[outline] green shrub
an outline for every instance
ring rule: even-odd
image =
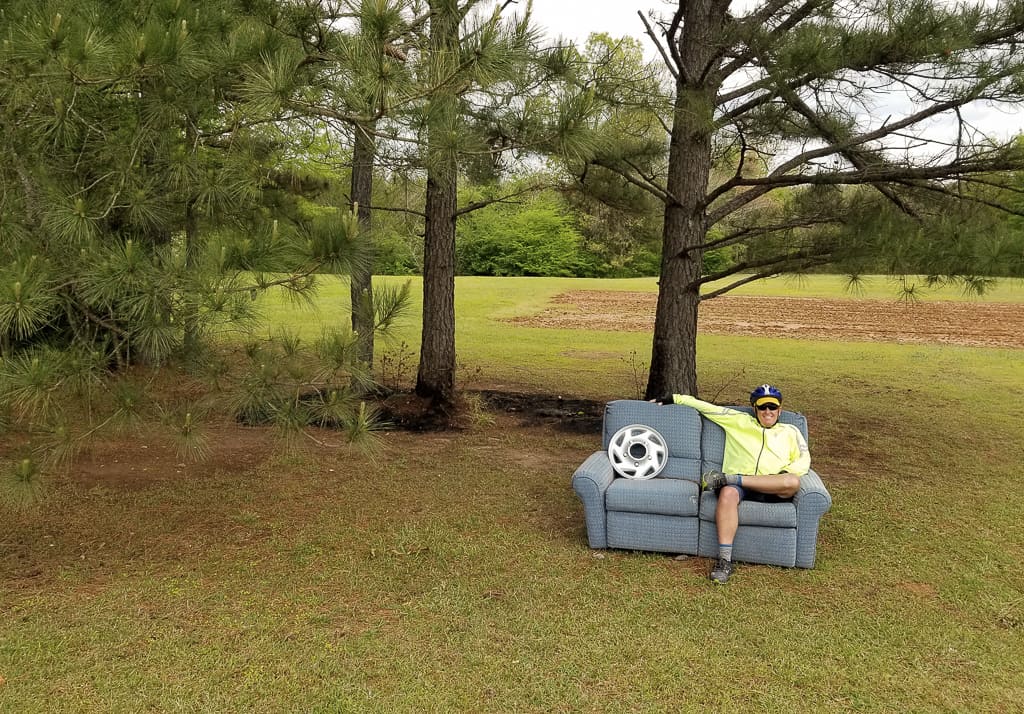
[[[720,248],[707,251],[703,254],[702,265],[702,271],[704,275],[715,273],[726,269],[734,263],[734,251],[730,248]]]
[[[601,273],[599,262],[585,250],[582,238],[573,224],[573,219],[553,200],[547,197],[538,197],[521,206],[494,204],[471,214],[458,223],[457,270],[462,275],[509,276],[592,277]]]
[[[373,232],[374,254],[374,273],[380,275],[414,275],[420,273],[422,269],[422,249],[417,251],[411,241],[396,231],[382,230]],[[423,241],[419,241],[420,249]]]

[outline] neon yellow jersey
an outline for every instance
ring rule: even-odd
[[[708,403],[688,395],[673,394],[673,403],[694,408],[708,419],[724,429],[726,437],[722,469],[727,473],[747,475],[770,475],[785,472],[802,476],[810,469],[810,457],[806,442],[798,428],[789,424],[778,423],[768,428],[763,427],[756,417],[742,411]]]

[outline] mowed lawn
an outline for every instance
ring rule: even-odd
[[[698,340],[701,392],[725,402],[741,401],[751,385],[769,380],[782,386],[788,406],[808,414],[813,462],[833,494],[834,507],[822,520],[818,566],[810,571],[743,565],[726,588],[709,585],[705,559],[589,550],[570,476],[599,444],[599,436],[523,424],[517,414],[491,413],[462,431],[424,434],[389,433],[374,456],[350,448],[278,450],[272,431],[218,423],[209,464],[180,465],[153,430],[99,443],[68,474],[51,478],[45,501],[28,513],[0,509],[0,712],[624,712],[731,711],[1020,712],[1024,698],[1024,494],[1019,486],[1024,437],[1016,405],[1024,400],[1024,350],[706,335]],[[637,373],[650,358],[650,333],[527,328],[508,320],[542,311],[554,295],[573,290],[656,290],[654,281],[459,278],[457,285],[459,381],[466,389],[493,388],[603,400],[635,396]],[[268,300],[269,333],[286,326],[310,339],[345,317],[347,285],[325,284],[318,313]],[[377,353],[397,383],[414,378],[420,304],[416,295],[409,319]],[[840,278],[748,285],[743,293],[859,299],[843,292]],[[1024,304],[1024,284],[1011,280],[984,300]],[[895,299],[892,286],[878,278],[859,295]],[[9,454],[19,435],[6,434],[0,444]],[[931,299],[962,299],[953,289]]]

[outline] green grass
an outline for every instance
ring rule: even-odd
[[[601,290],[656,292],[655,278],[612,280],[558,278],[511,278],[459,277],[456,283],[456,344],[459,384],[469,388],[484,383],[514,389],[532,389],[599,398],[611,395],[634,397],[635,366],[646,368],[651,352],[650,332],[602,332],[521,327],[507,320],[540,312],[553,296],[570,291]],[[732,337],[702,336],[699,341],[704,392],[736,399],[747,382],[763,380],[762,373],[776,369],[775,349],[781,349],[799,359],[809,344],[829,352],[828,343],[785,340],[769,341]],[[325,327],[348,325],[348,283],[328,279],[321,284],[316,311],[277,299],[267,300],[268,331],[276,331],[282,325],[308,339],[317,337]],[[846,279],[840,276],[814,276],[798,280],[776,279],[744,286],[734,294],[777,296],[808,296],[841,299],[866,299],[897,300],[896,286],[885,277],[867,277],[863,282],[862,291],[855,295],[846,290]],[[378,359],[406,355],[406,382],[415,378],[415,354],[420,347],[419,325],[422,285],[418,278],[377,278],[377,284],[399,284],[411,280],[411,302],[406,320],[397,328],[391,342],[378,341]],[[925,300],[969,299],[1024,304],[1024,280],[1007,280],[999,282],[984,298],[964,298],[958,289],[950,287],[926,291]],[[871,361],[871,347],[863,343],[833,358]],[[898,348],[894,354],[912,354],[925,361],[943,350]],[[609,379],[619,386],[617,391],[610,391]],[[767,343],[771,350],[758,348]]]
[[[810,571],[743,565],[727,588],[713,588],[706,580],[707,561],[622,552],[592,553],[586,546],[581,511],[568,483],[573,470],[598,444],[598,437],[520,425],[511,415],[460,433],[388,435],[376,461],[348,450],[273,455],[255,470],[191,468],[180,482],[89,485],[72,474],[57,480],[39,511],[0,514],[0,712],[439,712],[828,711],[1001,712],[1018,710],[1024,698],[1024,541],[1019,466],[1024,440],[1016,406],[1024,396],[1024,354],[1013,350],[704,336],[699,343],[702,390],[730,401],[766,373],[783,386],[789,403],[809,415],[813,462],[833,493],[834,508],[822,521],[818,566]],[[463,381],[602,399],[628,396],[630,350],[648,359],[650,335],[517,328],[499,318],[536,312],[553,295],[571,289],[654,290],[653,282],[483,278],[458,280],[458,349]],[[300,326],[312,338],[323,323],[344,318],[344,289],[325,287],[320,317],[272,304],[274,321]],[[839,295],[840,281],[814,277],[800,294]],[[1020,282],[1005,285],[989,299],[1024,303]],[[418,349],[416,309],[398,337]],[[763,290],[796,290],[777,280]]]

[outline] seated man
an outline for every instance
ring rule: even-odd
[[[756,415],[705,402],[688,395],[672,394],[657,400],[661,404],[678,404],[692,407],[725,430],[726,438],[722,472],[710,471],[703,475],[701,485],[706,490],[718,490],[716,522],[720,554],[709,578],[717,584],[726,584],[733,571],[732,554],[733,540],[738,528],[738,504],[745,499],[767,502],[778,502],[791,498],[799,490],[800,478],[810,469],[810,458],[807,444],[796,426],[778,423],[782,400],[781,391],[772,385],[764,384],[754,389],[749,397]]]

